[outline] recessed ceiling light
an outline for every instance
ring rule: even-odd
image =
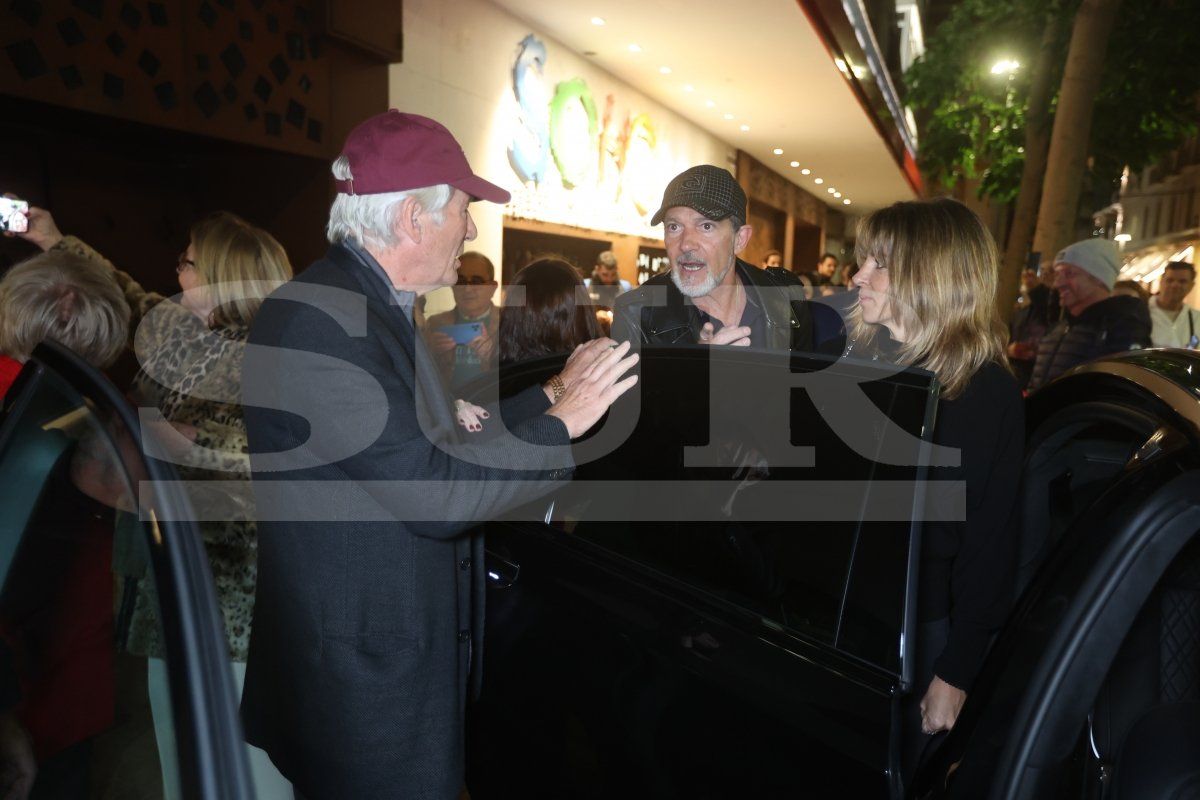
[[[815,179],[815,184],[819,185],[824,183],[823,179],[819,177]]]
[[[715,107],[715,103],[713,100],[709,99],[705,101],[705,103],[706,107],[711,108]]]
[[[840,192],[834,192],[834,197],[839,199],[842,197],[842,193]]]
[[[602,26],[606,24],[606,22],[603,18],[597,17],[593,17],[591,20],[591,24],[598,26]]]
[[[685,84],[682,89],[686,92],[694,92],[694,87],[690,84]]]
[[[664,75],[669,75],[672,71],[670,67],[666,66],[662,66],[659,68],[659,72]]]
[[[811,174],[811,170],[807,168],[801,170],[801,174],[807,176],[807,175]],[[794,166],[798,166],[798,162],[797,162],[792,165]]]
[[[799,162],[797,161],[792,161],[791,163],[790,161],[790,166],[794,168],[799,166]]]
[[[851,204],[851,200],[849,199],[843,199],[843,201],[842,201],[844,205],[849,205]]]
[[[828,187],[830,188],[827,188],[827,193],[831,194],[835,194],[836,190],[832,187]]]
[[[740,130],[743,132],[749,132],[750,130],[750,126],[745,124],[740,125]]]
[[[784,151],[780,148],[776,148],[772,151],[774,155],[782,155]]]
[[[642,51],[641,46],[635,43],[628,44],[628,50],[633,53],[641,53]]]
[[[733,114],[729,113],[725,113],[724,115],[724,119],[727,120],[732,120],[735,118]]]

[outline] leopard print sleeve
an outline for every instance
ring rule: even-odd
[[[188,459],[188,465],[201,470],[231,474],[248,477],[250,473],[247,436],[245,426],[239,415],[239,419],[230,419],[226,423],[213,418],[195,422],[196,434],[194,442],[197,446]]]

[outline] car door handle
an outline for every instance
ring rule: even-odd
[[[521,566],[515,562],[489,551],[486,555],[486,580],[489,588],[502,589],[510,588],[518,581]]]
[[[679,644],[687,653],[701,660],[711,661],[716,652],[721,646],[720,641],[710,633],[702,628],[698,628],[684,633],[679,637]]]

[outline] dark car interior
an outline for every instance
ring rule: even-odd
[[[1186,791],[1200,792],[1200,726],[1195,724],[1200,701],[1200,541],[1198,537],[1175,557],[1145,603],[1117,651],[1088,718],[1077,754],[1079,796],[1093,798],[1160,798],[1189,796]],[[1164,412],[1097,400],[1072,406],[1047,418],[1031,436],[1024,479],[1021,578],[1023,587],[1061,535],[1127,470],[1136,467],[1139,459],[1182,444],[1180,434],[1163,427]]]
[[[1088,720],[1088,772],[1096,789],[1106,781],[1112,784],[1112,797],[1127,800],[1200,796],[1200,537],[1196,538],[1176,557],[1147,600],[1117,652]]]
[[[1092,402],[1071,406],[1042,423],[1028,438],[1021,490],[1021,530],[1022,542],[1019,571],[1019,588],[1023,588],[1044,558],[1047,551],[1115,479],[1154,432],[1158,424],[1152,416],[1125,406],[1102,402]]]

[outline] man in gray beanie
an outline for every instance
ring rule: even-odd
[[[1146,303],[1137,298],[1111,293],[1121,266],[1120,255],[1114,243],[1106,239],[1092,238],[1071,244],[1055,256],[1053,287],[1059,294],[1063,317],[1040,341],[1032,376],[1028,387],[1031,391],[1053,380],[1074,366],[1116,352],[1150,346],[1151,323]]]

